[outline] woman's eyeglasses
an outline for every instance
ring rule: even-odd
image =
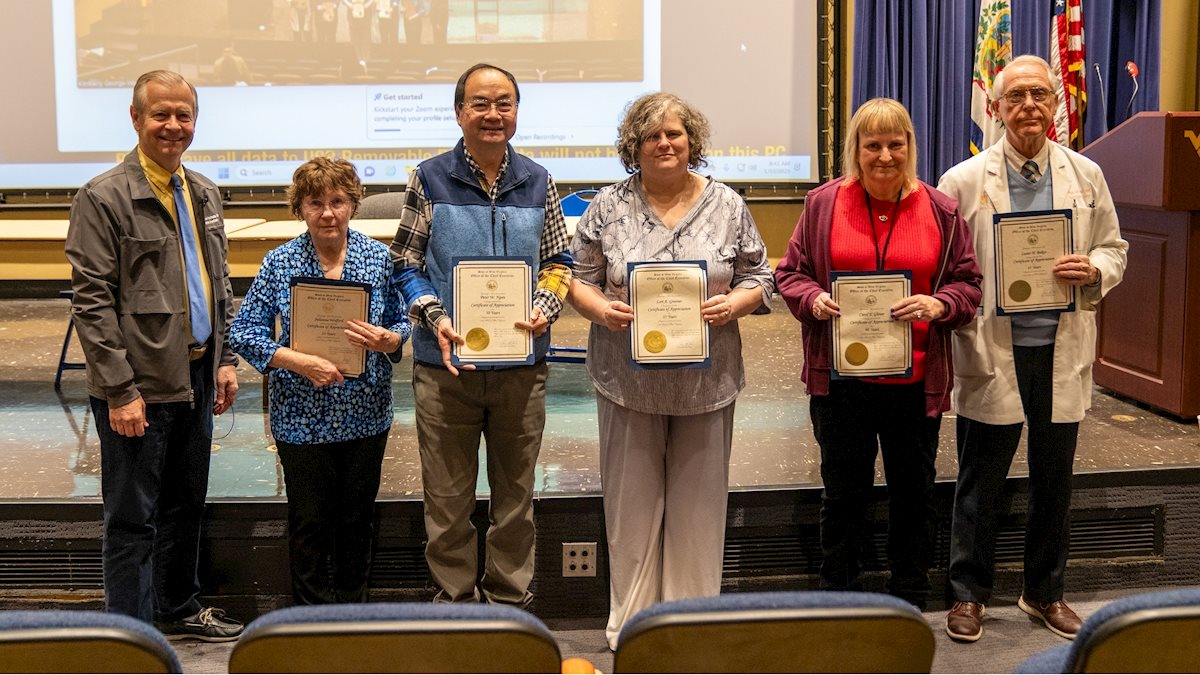
[[[302,205],[303,210],[307,213],[315,215],[323,215],[327,208],[335,213],[343,213],[350,208],[351,202],[347,199],[336,197],[327,202],[314,199],[305,201]]]

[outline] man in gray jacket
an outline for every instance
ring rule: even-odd
[[[226,341],[226,328],[233,316],[220,194],[211,180],[183,168],[181,158],[193,139],[197,109],[195,89],[179,74],[160,70],[143,74],[135,84],[130,114],[140,141],[121,164],[83,185],[72,203],[66,253],[72,266],[73,314],[87,364],[87,387],[101,445],[104,524],[103,559],[106,609],[157,623],[165,633],[211,641],[235,640],[242,631],[241,623],[224,618],[224,611],[199,604],[198,547],[208,481],[213,415],[229,410],[237,393],[236,360]]]

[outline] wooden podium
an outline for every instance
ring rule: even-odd
[[[1093,377],[1098,385],[1182,417],[1200,416],[1200,112],[1151,112],[1138,114],[1085,148],[1082,152],[1101,166],[1115,203],[1122,235],[1129,243],[1128,264],[1123,283],[1111,291],[1099,305],[1097,358]]]

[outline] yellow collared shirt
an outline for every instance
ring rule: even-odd
[[[175,206],[173,189],[170,184],[171,173],[164,169],[138,149],[139,159],[144,172],[159,201],[172,216],[178,230],[179,224]],[[184,170],[182,165],[173,173],[180,177],[197,247],[198,257],[202,271],[200,275],[203,284],[211,318],[214,312],[211,284],[206,265],[203,233],[199,227]],[[184,288],[187,288],[186,265],[181,239],[180,246],[181,268],[184,272]]]

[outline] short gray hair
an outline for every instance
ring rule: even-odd
[[[1051,93],[1056,99],[1059,88],[1058,78],[1049,63],[1041,57],[1030,54],[1025,54],[1017,57],[1010,61],[996,76],[993,80],[990,95],[991,101],[998,101],[1005,92],[1005,74],[1008,69],[1016,65],[1036,65],[1044,69],[1049,83]]]
[[[673,112],[679,117],[688,136],[689,147],[688,167],[694,169],[707,165],[705,156],[710,139],[710,126],[706,117],[697,109],[679,97],[669,93],[659,92],[644,95],[630,103],[626,109],[618,129],[617,149],[619,157],[627,172],[633,174],[640,170],[640,154],[641,146],[651,133],[662,125],[666,115]]]
[[[193,99],[193,117],[198,116],[198,98],[196,88],[181,75],[173,71],[165,70],[154,70],[143,74],[139,77],[134,86],[132,100],[133,110],[139,115],[143,114],[148,103],[146,91],[147,86],[152,82],[168,87],[173,87],[182,84],[188,86]]]

